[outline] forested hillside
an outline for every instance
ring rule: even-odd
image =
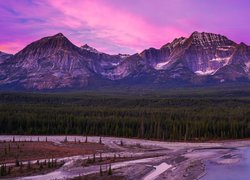
[[[186,94],[179,92],[179,95],[168,94],[146,95],[125,95],[119,94],[115,95],[98,93],[53,94],[9,93],[0,93],[0,134],[46,134],[48,135],[61,134],[97,135],[102,136],[134,137],[139,138],[165,140],[199,140],[222,139],[246,138],[250,137],[250,99],[247,92],[234,91],[233,93],[223,92],[211,93],[204,92],[204,94],[192,91]]]

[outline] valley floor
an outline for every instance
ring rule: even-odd
[[[14,167],[17,159],[24,164],[24,168],[28,169],[28,162],[33,166],[39,159],[39,163],[49,162],[49,159],[55,158],[59,165],[48,171],[36,172],[32,174],[18,173],[20,179],[114,179],[142,179],[146,180],[153,179],[198,179],[206,174],[206,169],[205,162],[209,160],[214,163],[221,164],[227,164],[236,163],[241,160],[240,149],[243,147],[250,147],[250,140],[220,141],[216,142],[200,143],[176,142],[166,142],[135,139],[108,137],[90,137],[78,136],[26,136],[0,135],[0,158],[1,164],[5,163],[7,167],[10,166]],[[14,178],[15,176],[8,175],[7,178]]]

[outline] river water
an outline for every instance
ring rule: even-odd
[[[213,180],[217,179],[222,180],[250,180],[250,147],[247,148],[244,148],[240,150],[242,157],[240,161],[240,162],[232,164],[224,164],[224,165],[208,162],[206,164],[206,168],[207,174],[201,179],[204,180]]]

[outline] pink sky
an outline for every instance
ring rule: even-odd
[[[177,37],[183,36],[187,37],[194,31],[202,31],[222,34],[239,43],[242,41],[250,45],[250,39],[249,34],[250,30],[249,23],[250,11],[249,13],[250,6],[247,0],[159,0],[150,1],[146,0],[7,0],[9,1],[0,0],[0,23],[1,27],[0,40],[0,51],[12,53],[16,53],[30,43],[35,40],[61,32],[74,43],[79,46],[86,43],[104,52],[113,54],[120,53],[134,53],[150,47],[154,47],[158,48]]]

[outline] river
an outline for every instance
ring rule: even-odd
[[[250,148],[248,147],[249,148],[244,148],[240,149],[240,151],[241,157],[239,162],[238,163],[228,164],[219,164],[211,162],[207,162],[206,164],[206,168],[207,174],[201,179],[204,180],[212,180],[216,179],[225,180],[249,180],[250,178]]]

